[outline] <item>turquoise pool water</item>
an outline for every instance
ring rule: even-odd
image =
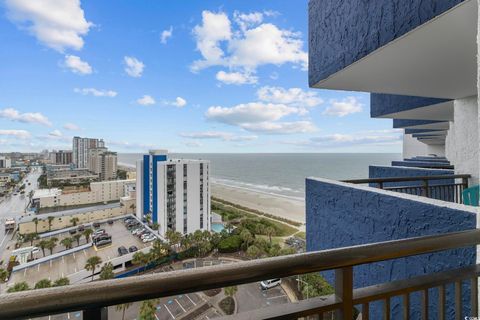
[[[211,226],[212,231],[217,232],[215,233],[220,233],[224,228],[223,224],[219,223],[213,223]]]

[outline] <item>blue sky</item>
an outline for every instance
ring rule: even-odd
[[[401,152],[400,132],[391,129],[391,120],[369,119],[369,95],[362,93],[308,89],[307,79],[307,1],[247,1],[241,0],[219,1],[151,1],[3,0],[0,9],[0,37],[2,44],[0,51],[0,151],[38,151],[46,148],[69,149],[73,135],[104,138],[111,150],[122,152],[143,152],[150,148],[163,148],[178,152]]]

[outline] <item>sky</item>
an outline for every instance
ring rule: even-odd
[[[369,95],[365,93],[308,89],[308,39],[307,0],[221,1],[127,0],[1,0],[0,9],[0,152],[19,151],[39,151],[45,149],[71,149],[72,136],[103,138],[111,150],[121,152],[144,152],[155,147],[176,152],[401,152],[401,132],[393,129],[391,119],[369,119]]]

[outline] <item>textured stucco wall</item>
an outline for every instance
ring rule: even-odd
[[[306,216],[307,250],[312,251],[383,241],[451,232],[476,228],[476,212],[474,208],[422,198],[400,194],[323,179],[308,178],[306,182]],[[354,267],[354,287],[361,287],[389,281],[410,278],[414,276],[431,273],[468,265],[475,264],[475,247],[453,250]],[[432,320],[438,318],[437,310],[438,292],[434,288],[430,293],[430,312]],[[411,319],[419,319],[419,295],[411,295]],[[391,304],[392,312],[392,319],[401,319],[401,307],[399,299],[394,299]],[[371,307],[371,319],[381,319],[381,304],[375,302]],[[464,292],[464,314],[469,315],[468,292]],[[453,301],[453,291],[450,285],[447,291],[447,301]],[[325,272],[327,281],[334,282],[333,272]],[[453,304],[449,304],[448,319],[453,318]]]
[[[429,168],[443,168],[448,164],[442,163],[430,162],[426,161],[392,161],[392,166],[408,167]],[[449,169],[451,168],[446,168]]]
[[[396,177],[415,177],[422,176],[445,175],[454,174],[454,170],[434,169],[402,167],[378,166],[369,166],[369,178]],[[385,187],[396,186],[417,186],[423,184],[420,182],[399,182],[395,183],[385,183],[384,185]],[[453,179],[445,179],[441,180],[432,180],[430,185],[444,184],[453,182]]]
[[[469,185],[477,185],[479,182],[479,128],[478,124],[479,120],[477,96],[454,100],[454,121],[450,125],[450,129],[447,134],[446,145],[447,157],[455,167],[455,172],[459,174],[471,174],[472,178]]]
[[[426,156],[430,154],[435,154],[438,156],[445,156],[445,145],[428,145],[419,141],[410,134],[404,134],[403,139],[403,158],[411,158],[417,156]]]
[[[462,2],[462,0],[386,0],[376,1],[354,0],[345,1],[331,0],[310,0],[309,5],[309,82],[311,86],[333,74],[404,34]]]
[[[446,121],[428,120],[421,120],[403,119],[393,119],[393,128],[404,128],[408,127],[415,126],[423,125],[440,123]]]
[[[430,98],[424,97],[408,96],[400,95],[384,94],[372,93],[370,96],[370,114],[372,118],[378,117],[394,113],[413,109],[437,104],[448,101],[450,101],[447,99]]]

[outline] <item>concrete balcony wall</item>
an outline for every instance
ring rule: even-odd
[[[392,161],[392,166],[400,167],[404,167],[425,168],[434,168],[445,169],[446,164],[444,163],[439,163],[424,161]],[[451,168],[446,168],[449,169]]]
[[[385,94],[372,93],[370,96],[370,114],[372,118],[381,117],[396,118],[393,114],[399,113],[410,110],[432,106],[431,110],[434,111],[439,108],[443,108],[442,103],[451,100],[445,99],[408,96]],[[436,117],[433,113],[432,117]],[[428,119],[433,121],[433,118]],[[392,115],[394,116],[387,116]]]
[[[369,178],[375,178],[398,177],[415,177],[422,176],[445,175],[450,175],[454,174],[454,170],[436,169],[415,168],[405,167],[375,166],[369,166]],[[384,183],[384,187],[411,186],[422,186],[422,181],[407,181],[405,182],[392,182]],[[433,180],[428,183],[431,185],[439,185],[453,183],[455,179],[445,179],[443,180]]]
[[[309,178],[306,182],[306,234],[308,251],[321,250],[412,237],[439,234],[476,228],[476,210],[471,207],[361,186],[323,179]],[[371,264],[354,267],[354,287],[361,287],[396,280],[409,278],[418,275],[426,274],[474,264],[476,260],[476,249],[471,247]],[[430,290],[429,310],[431,319],[438,319],[438,290]],[[420,295],[416,293],[410,296],[412,309],[410,315],[411,319],[420,319]],[[454,291],[452,286],[447,286],[447,298],[448,304],[447,319],[453,319],[454,313],[453,306]],[[401,319],[401,298],[394,298],[391,303],[392,319]],[[382,303],[373,303],[371,307],[370,319],[381,319]],[[465,315],[470,314],[469,291],[466,287],[463,293]],[[334,283],[334,272],[325,272],[325,277],[330,283]]]
[[[309,5],[309,82],[311,86],[352,64],[376,50],[439,15],[459,4],[463,0],[444,0],[440,1],[434,0],[385,0],[375,1],[353,0],[340,2],[336,0],[310,0]]]
[[[416,156],[425,156],[429,155],[434,154],[438,156],[445,156],[445,145],[432,145],[423,143],[419,141],[410,134],[404,134],[403,139],[403,158],[412,158]]]
[[[446,156],[455,167],[455,173],[462,174],[471,174],[472,178],[469,185],[475,185],[479,184],[479,160],[479,130],[478,105],[477,96],[454,100],[454,121],[450,123],[450,129],[447,134],[445,146],[446,150]]]

